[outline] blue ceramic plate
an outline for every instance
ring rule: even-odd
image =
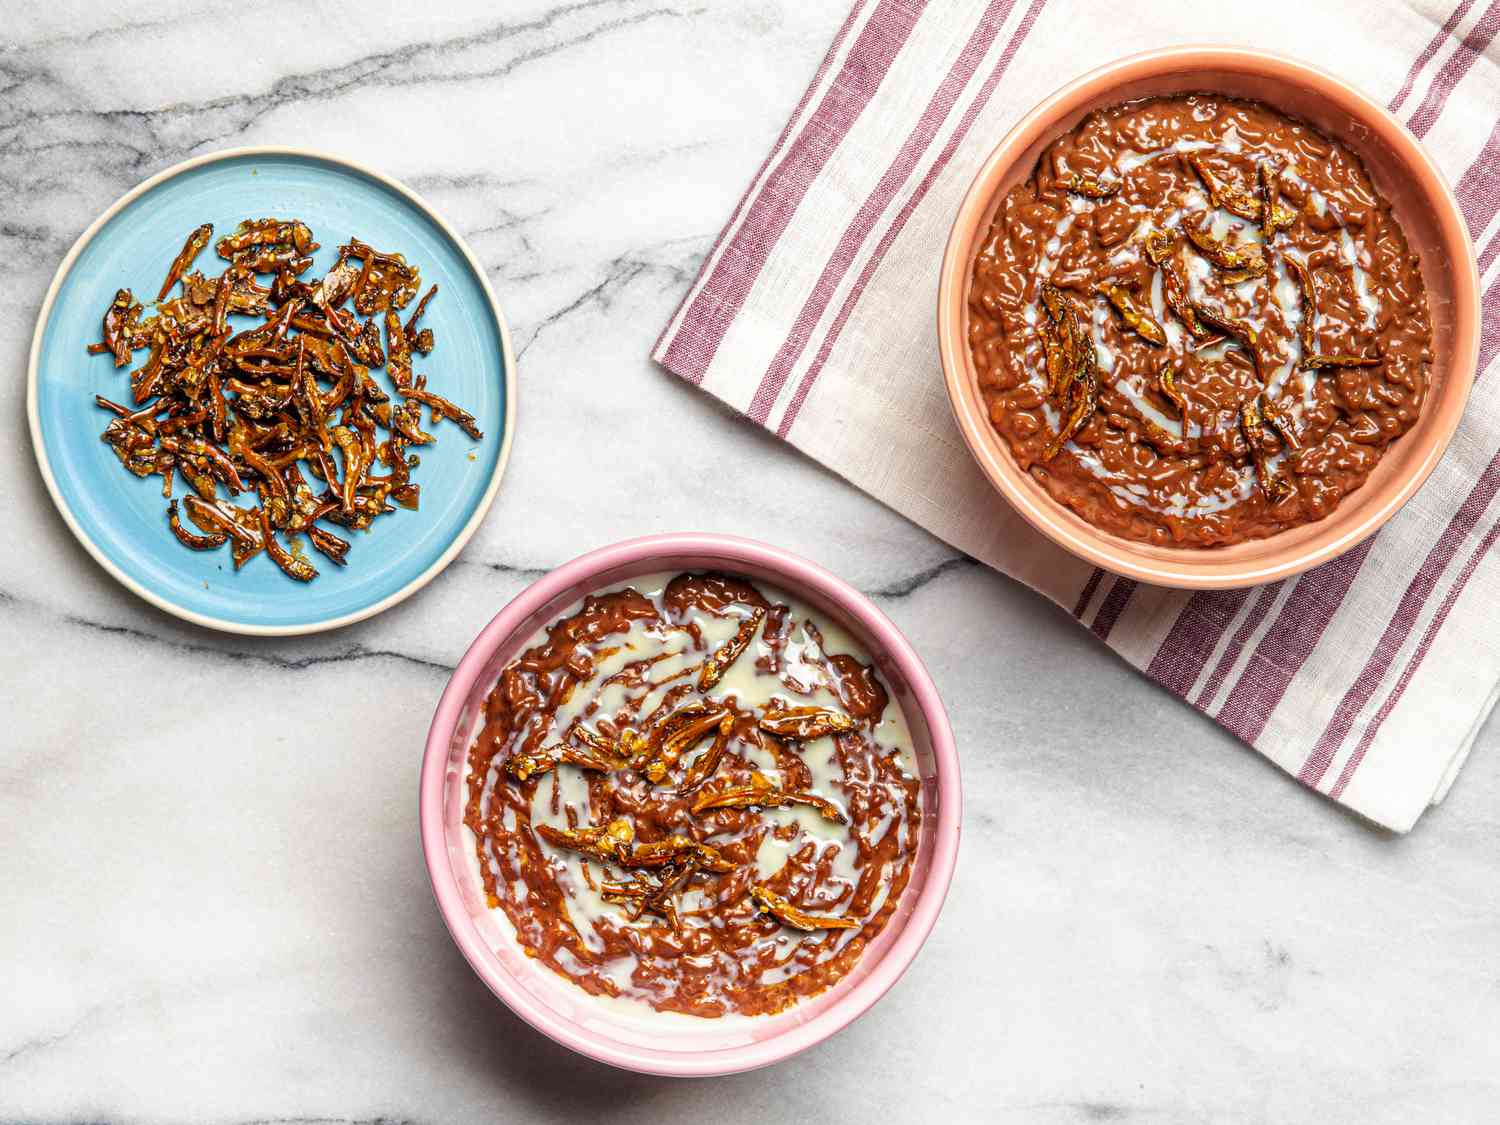
[[[505,323],[481,269],[463,242],[420,198],[395,181],[333,156],[289,149],[239,149],[190,160],[150,179],[117,202],[86,231],[64,260],[43,303],[30,355],[28,411],[38,462],[53,499],[79,540],[108,571],[147,601],[198,624],[235,632],[286,635],[333,628],[376,614],[422,587],[454,558],[485,516],[505,466],[514,427],[514,360]],[[355,236],[379,249],[400,252],[421,269],[423,290],[434,281],[441,288],[423,319],[438,341],[430,357],[415,357],[431,388],[474,413],[485,439],[474,443],[450,421],[427,427],[437,442],[419,449],[420,509],[382,517],[365,533],[342,533],[353,541],[345,569],[308,550],[321,575],[306,585],[287,578],[263,552],[236,573],[228,549],[197,553],[178,544],[167,527],[160,477],[137,478],[126,472],[99,436],[111,416],[94,404],[94,394],[129,402],[127,369],[116,369],[109,355],[87,355],[84,346],[99,339],[101,316],[117,288],[128,287],[144,302],[154,295],[187,234],[202,222],[213,222],[216,240],[246,218],[269,216],[304,219],[320,243],[312,274],[319,277],[333,264],[340,244]],[[213,277],[224,265],[209,246],[197,266]],[[237,330],[257,322],[233,316]],[[373,374],[390,391],[384,370]],[[187,491],[179,476],[173,494]]]

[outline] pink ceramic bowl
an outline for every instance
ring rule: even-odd
[[[661,1075],[704,1076],[744,1071],[785,1059],[838,1031],[873,1005],[910,964],[935,922],[950,882],[957,853],[961,807],[959,772],[952,732],[936,689],[916,653],[888,618],[863,595],[827,571],[784,551],[757,542],[722,535],[674,534],[632,540],[592,552],[557,569],[527,588],[485,627],[462,659],[441,699],[428,736],[420,785],[420,818],[423,847],[435,897],[452,937],[479,977],[526,1022],[563,1045],[611,1065]],[[472,861],[473,837],[462,825],[467,751],[498,673],[533,633],[586,593],[642,575],[677,569],[718,569],[777,586],[828,615],[867,647],[893,697],[907,713],[922,784],[922,823],[918,856],[899,908],[853,970],[830,989],[776,1016],[718,1020],[676,1015],[623,1016],[523,953],[502,912],[489,910]]]
[[[1133,56],[1096,69],[1053,94],[1021,120],[984,163],[961,205],[947,245],[940,276],[938,334],[945,379],[956,421],[975,459],[996,489],[1039,531],[1080,558],[1112,572],[1159,585],[1186,588],[1246,587],[1287,577],[1334,558],[1375,532],[1416,492],[1441,457],[1461,417],[1475,373],[1479,336],[1479,287],[1473,249],[1459,208],[1445,179],[1411,133],[1385,109],[1334,76],[1300,62],[1261,51],[1222,47],[1179,47]],[[1434,353],[1429,397],[1418,424],[1387,451],[1369,480],[1324,519],[1260,541],[1207,549],[1159,547],[1120,538],[1095,528],[1056,501],[1016,464],[1005,442],[990,425],[967,344],[968,299],[976,250],[1006,192],[1031,174],[1042,151],[1093,110],[1142,96],[1211,92],[1258,100],[1311,124],[1359,154],[1420,257],[1432,318]]]

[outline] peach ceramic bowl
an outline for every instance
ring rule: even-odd
[[[947,244],[939,283],[938,334],[945,380],[958,426],[978,463],[993,485],[1036,529],[1078,557],[1114,573],[1159,585],[1183,588],[1217,588],[1256,585],[1293,575],[1333,558],[1375,533],[1418,489],[1443,454],[1463,412],[1474,375],[1479,339],[1478,279],[1472,245],[1453,193],[1418,141],[1387,111],[1341,80],[1305,64],[1262,51],[1223,47],[1180,47],[1139,54],[1098,68],[1056,92],[1025,116],[985,161],[963,200]],[[1432,319],[1433,349],[1429,396],[1417,425],[1388,449],[1369,479],[1326,518],[1262,540],[1215,548],[1160,547],[1121,538],[1096,528],[1059,503],[1017,465],[1007,444],[990,425],[967,343],[969,293],[976,250],[1006,192],[1030,176],[1043,150],[1093,110],[1140,97],[1207,92],[1258,100],[1314,126],[1360,156],[1420,258]]]
[[[559,1043],[614,1066],[661,1075],[696,1076],[734,1073],[785,1059],[831,1035],[867,1010],[891,987],[912,961],[935,921],[954,871],[962,800],[952,731],[935,687],[915,651],[885,615],[861,594],[825,570],[775,547],[724,535],[678,534],[635,539],[598,550],[556,569],[523,591],[482,630],[453,674],[432,722],[422,767],[419,804],[422,842],[435,897],[451,935],[479,978],[521,1018]],[[462,823],[466,794],[467,752],[481,719],[482,705],[504,665],[526,645],[533,634],[584,595],[650,573],[690,569],[720,570],[780,588],[825,614],[864,645],[908,721],[921,784],[921,824],[917,857],[896,911],[850,972],[829,989],[773,1016],[706,1019],[670,1013],[626,1013],[593,997],[522,951],[503,912],[488,908],[474,855],[474,837]]]

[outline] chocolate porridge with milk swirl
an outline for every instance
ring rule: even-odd
[[[1213,546],[1260,538],[1322,518],[1365,482],[1388,447],[1416,423],[1427,392],[1432,332],[1419,262],[1356,155],[1317,131],[1260,103],[1202,94],[1137,100],[1094,112],[1044,152],[1033,175],[1006,195],[975,259],[969,305],[969,343],[992,424],[1023,468],[1057,500],[1107,532],[1164,546]]]
[[[485,704],[484,723],[470,751],[465,820],[490,906],[505,913],[524,951],[595,996],[696,1016],[772,1014],[831,986],[852,969],[892,916],[911,876],[919,842],[920,790],[906,718],[857,642],[827,617],[768,587],[724,574],[660,574],[586,597],[531,639],[527,649],[506,665]]]

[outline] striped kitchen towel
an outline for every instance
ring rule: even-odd
[[[1490,553],[1500,526],[1500,375],[1489,371],[1500,343],[1500,43],[1500,0],[1422,0],[1374,6],[1357,0],[1278,6],[1211,0],[1169,0],[1129,6],[1129,19],[1082,0],[859,0],[656,346],[654,357],[956,547],[1055,599],[1127,660],[1314,788],[1392,830],[1405,831],[1446,792],[1496,697],[1500,647],[1488,615],[1500,595],[1500,571]],[[938,266],[953,215],[979,163],[1020,116],[1064,81],[1115,57],[1204,35],[1297,55],[1355,80],[1410,124],[1455,185],[1479,253],[1485,306],[1480,374],[1463,426],[1428,484],[1377,537],[1318,570],[1262,588],[1192,594],[1148,587],[1094,570],[1044,541],[998,499],[973,464],[952,420],[938,364],[935,311]]]

